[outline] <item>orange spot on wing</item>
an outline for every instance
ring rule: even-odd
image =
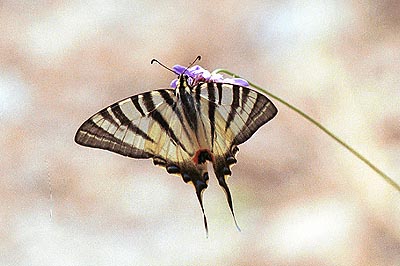
[[[204,156],[204,154],[205,152],[207,156],[208,155],[211,159],[210,161],[214,161],[214,157],[212,153],[211,153],[209,149],[201,149],[197,151],[196,152],[192,159],[195,164],[200,164],[199,161],[199,159],[203,160],[205,158],[199,158],[200,156]],[[200,163],[206,163],[204,162],[206,161],[202,162]],[[208,160],[210,159],[205,159]]]

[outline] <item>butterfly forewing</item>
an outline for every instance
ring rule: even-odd
[[[277,109],[268,98],[261,94],[248,88],[230,84],[212,83],[202,84],[200,96],[210,102],[215,103],[215,109],[219,114],[218,118],[208,116],[209,121],[215,121],[215,126],[221,130],[225,137],[225,132],[232,133],[228,135],[227,141],[234,145],[239,145],[247,140],[264,124],[273,118],[277,114]],[[207,115],[207,108],[202,106],[204,111],[202,113],[204,118]],[[228,138],[233,136],[233,138]]]
[[[172,114],[168,109],[168,105],[164,100],[159,91],[153,91],[131,97],[116,103],[102,110],[87,120],[79,129],[75,137],[75,141],[81,145],[109,150],[125,156],[136,158],[148,158],[152,157],[156,154],[160,156],[161,140],[170,140],[167,131],[161,126],[169,123],[160,123],[150,115],[159,109],[171,116]],[[174,98],[174,90],[161,90]],[[158,118],[164,121],[170,120],[174,117],[164,117],[160,114]],[[164,149],[164,155],[175,153]],[[175,145],[169,145],[171,149]],[[158,115],[161,112],[157,111]]]

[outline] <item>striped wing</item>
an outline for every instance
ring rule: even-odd
[[[209,133],[207,134],[212,137],[209,144],[217,154],[226,153],[233,147],[241,144],[246,141],[263,125],[273,118],[277,113],[277,109],[269,99],[262,94],[248,88],[230,84],[214,83],[203,83],[196,89],[200,96],[201,114],[204,122],[203,122]]]
[[[202,191],[207,187],[208,177],[206,160],[212,161],[214,170],[220,186],[224,189],[231,212],[234,217],[231,195],[225,179],[232,174],[230,168],[236,162],[235,155],[238,150],[237,146],[247,140],[264,124],[273,118],[277,114],[277,109],[267,97],[248,88],[235,85],[218,83],[201,83],[193,87],[187,85],[187,76],[181,75],[179,79],[180,84],[176,90],[170,89],[157,90],[133,96],[118,102],[102,110],[87,120],[78,130],[75,137],[77,143],[86,146],[104,149],[134,158],[152,158],[154,163],[165,167],[170,174],[180,174],[185,182],[193,184],[203,212],[205,226],[207,231],[207,224],[202,201]]]
[[[157,90],[130,97],[116,103],[102,110],[84,122],[77,132],[74,140],[79,144],[86,146],[108,150],[126,156],[134,158],[153,158],[155,164],[160,164],[164,166],[178,166],[182,161],[187,161],[194,152],[191,143],[187,134],[183,134],[183,128],[179,118],[182,114],[173,110],[176,103],[176,97],[173,89],[166,89],[164,90]],[[174,167],[170,167],[172,172]]]
[[[248,88],[230,84],[212,83],[199,84],[195,89],[197,95],[198,95],[201,112],[202,122],[207,133],[207,135],[211,136],[209,144],[214,158],[213,167],[220,186],[222,187],[226,195],[229,206],[234,218],[232,199],[226,180],[231,174],[231,166],[237,162],[235,155],[239,149],[237,145],[241,144],[247,140],[263,125],[273,118],[277,113],[277,109],[267,97],[255,91]]]
[[[195,164],[193,157],[200,148],[199,143],[196,139],[196,134],[191,127],[190,120],[184,110],[182,102],[178,100],[174,90],[170,89],[152,91],[125,99],[102,110],[87,120],[78,130],[74,140],[79,144],[86,146],[104,149],[134,158],[152,158],[155,165],[163,166],[170,174],[180,174],[186,183],[191,182],[195,187],[204,217],[205,226],[207,231],[207,223],[200,193],[207,187],[208,176],[206,163]]]

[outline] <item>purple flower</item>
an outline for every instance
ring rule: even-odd
[[[172,68],[178,75],[184,74],[189,77],[189,85],[193,86],[201,82],[206,82],[227,83],[240,86],[247,87],[250,85],[246,80],[239,78],[225,78],[220,74],[212,74],[207,70],[197,65],[194,66],[186,70],[186,67],[180,65],[176,65]],[[174,79],[170,85],[172,88],[176,88],[177,84],[177,79]]]

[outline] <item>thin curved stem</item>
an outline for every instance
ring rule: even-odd
[[[274,99],[280,102],[288,107],[319,128],[329,136],[344,147],[373,170],[374,171],[381,176],[384,180],[398,191],[400,192],[400,185],[398,184],[390,177],[381,170],[362,155],[349,145],[340,139],[330,131],[314,119],[296,107],[290,104],[284,100],[277,96],[267,91],[259,86],[252,83],[248,81],[249,85],[264,93]],[[212,72],[213,74],[220,73],[224,73],[234,77],[243,78],[225,69],[217,69]]]

